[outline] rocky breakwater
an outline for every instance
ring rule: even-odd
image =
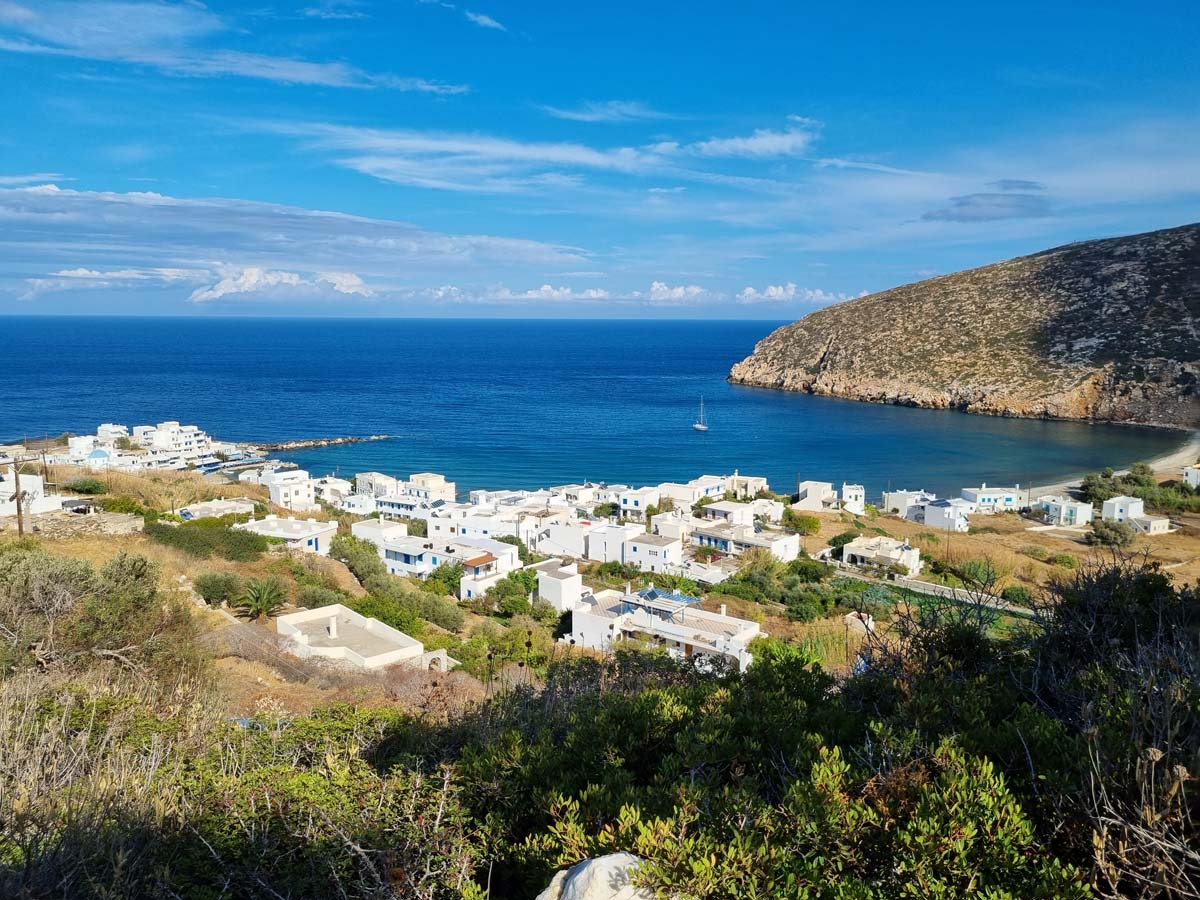
[[[728,379],[733,383],[875,402],[1019,417],[1042,417],[1196,427],[1200,422],[1200,224],[1132,236],[1083,242],[893,289],[821,309],[761,340],[749,357],[734,366]]]

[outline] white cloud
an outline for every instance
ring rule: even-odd
[[[816,141],[820,128],[820,123],[814,120],[791,115],[789,126],[783,130],[757,129],[749,136],[710,139],[682,147],[687,152],[702,156],[722,157],[759,158],[802,155]]]
[[[828,292],[822,289],[800,288],[793,282],[768,286],[760,290],[748,285],[737,294],[737,301],[742,304],[803,302],[817,304],[826,304],[844,301],[851,298],[849,294]]]
[[[590,101],[577,108],[566,108],[551,106],[541,106],[542,110],[553,117],[572,121],[589,122],[625,122],[630,121],[671,119],[676,117],[658,110],[638,101],[610,100],[606,101]]]
[[[633,296],[643,296],[652,304],[668,304],[696,302],[705,299],[709,296],[705,289],[697,285],[685,285],[671,286],[661,281],[652,281],[650,289],[645,295],[635,293]]]
[[[0,187],[7,186],[18,186],[34,184],[41,182],[48,182],[58,180],[64,180],[63,176],[58,173],[35,173],[27,175],[12,175],[0,176]]]
[[[316,275],[316,282],[330,285],[338,293],[368,297],[373,293],[366,285],[360,276],[352,272],[321,272]]]
[[[473,23],[482,27],[502,31],[507,31],[506,27],[490,16],[468,10],[464,10],[464,16]]]
[[[535,288],[524,290],[514,290],[500,284],[479,288],[462,288],[452,285],[445,285],[416,292],[420,296],[439,301],[476,303],[526,301],[548,301],[552,302],[573,301],[593,301],[611,299],[609,291],[595,288],[580,290],[565,286],[554,286],[548,283]]]
[[[149,192],[111,193],[73,190],[50,185],[0,189],[0,290],[28,299],[52,292],[128,287],[150,290],[188,285],[178,296],[204,302],[235,293],[261,294],[272,288],[350,297],[385,295],[412,281],[435,283],[450,276],[475,277],[481,282],[501,277],[528,278],[530,272],[582,271],[592,263],[579,249],[514,238],[426,231],[408,223],[234,199],[182,199]]]
[[[8,2],[0,6],[0,26],[22,36],[0,36],[0,50],[29,54],[52,55],[154,67],[169,74],[184,76],[240,76],[288,84],[354,88],[376,87],[441,94],[459,94],[469,89],[464,85],[444,84],[423,79],[366,72],[341,62],[316,62],[208,46],[204,43],[231,31],[225,21],[199,4],[170,4],[132,0],[41,0],[35,8]]]
[[[221,278],[214,284],[194,290],[189,298],[194,302],[205,302],[233,295],[273,292],[280,288],[304,289],[306,294],[327,287],[339,294],[369,297],[373,294],[360,276],[352,272],[319,272],[310,276],[294,271],[271,270],[258,266],[237,267],[221,266]]]
[[[580,186],[579,173],[588,171],[695,181],[729,189],[773,190],[777,184],[763,178],[709,171],[700,167],[698,159],[705,159],[710,167],[721,158],[764,158],[793,154],[816,137],[811,122],[794,120],[785,132],[761,130],[748,137],[716,138],[693,143],[659,142],[643,146],[597,147],[578,142],[552,141],[523,141],[483,134],[369,128],[329,123],[247,122],[245,127],[293,136],[314,149],[330,152],[336,164],[388,182],[441,190],[484,193],[511,193]]]
[[[281,286],[298,287],[305,282],[298,273],[292,272],[268,270],[260,267],[248,267],[238,270],[232,271],[210,287],[198,289],[192,292],[189,299],[195,302],[201,302],[218,299],[233,294],[242,294],[255,293]]]

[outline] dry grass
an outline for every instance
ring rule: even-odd
[[[269,494],[263,486],[252,484],[233,483],[219,476],[211,477],[192,471],[158,470],[144,473],[98,472],[72,466],[50,467],[50,478],[61,487],[75,478],[94,478],[106,484],[108,494],[133,497],[147,507],[163,512],[169,512],[192,503],[212,499],[245,497],[265,503]]]

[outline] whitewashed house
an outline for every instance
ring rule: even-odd
[[[837,509],[838,497],[832,483],[812,481],[804,481],[797,484],[797,499],[790,505],[792,509],[798,511],[817,512]]]
[[[1102,508],[1102,518],[1106,521],[1124,523],[1137,518],[1145,517],[1144,504],[1143,499],[1126,496],[1117,496],[1104,501]]]
[[[757,622],[727,615],[724,608],[719,613],[702,610],[696,597],[653,588],[633,593],[606,590],[584,599],[581,605],[572,611],[570,640],[579,646],[609,652],[628,640],[646,641],[663,648],[673,657],[697,661],[701,665],[708,659],[722,659],[730,661],[738,671],[744,671],[754,660],[749,648],[752,641],[764,634]]]
[[[1091,503],[1076,500],[1060,495],[1046,495],[1038,498],[1038,507],[1041,511],[1045,521],[1049,524],[1067,527],[1079,526],[1091,523],[1094,517],[1094,508]]]
[[[265,536],[283,540],[289,550],[301,551],[323,556],[329,556],[330,545],[338,530],[338,525],[334,522],[321,522],[311,518],[302,520],[291,517],[284,518],[271,514],[262,519],[252,519],[246,522],[234,525],[234,529],[241,529]]]
[[[428,501],[441,500],[451,502],[456,499],[456,483],[447,480],[442,474],[426,472],[411,474],[409,480],[401,485],[402,492],[420,499]]]
[[[387,540],[400,538],[408,536],[408,529],[406,523],[375,519],[368,519],[351,524],[351,536],[373,543],[377,549],[382,549]]]
[[[299,469],[277,470],[262,473],[259,478],[259,483],[268,488],[271,504],[297,512],[307,512],[319,509],[315,496],[315,484],[307,471]]]
[[[587,546],[589,533],[596,525],[605,523],[587,519],[578,519],[548,525],[538,541],[538,552],[553,556],[566,556],[578,559],[587,559]]]
[[[864,485],[843,483],[841,490],[841,503],[844,510],[855,515],[864,515],[866,511],[866,500]]]
[[[1200,466],[1186,466],[1183,470],[1183,482],[1188,486],[1194,489],[1200,488]]]
[[[325,476],[313,480],[314,497],[332,506],[338,506],[341,501],[353,493],[353,484],[348,480],[339,478],[335,476]]]
[[[217,499],[191,504],[179,510],[180,517],[187,521],[204,518],[217,518],[229,515],[253,515],[256,506],[252,500],[244,499]]]
[[[621,524],[613,523],[606,523],[592,527],[588,534],[587,545],[587,559],[603,562],[624,562],[624,545],[627,540],[645,534],[642,526],[630,523]]]
[[[656,573],[665,573],[678,574],[683,563],[683,542],[677,538],[672,538],[657,534],[648,534],[642,533],[626,540],[623,549],[623,557],[626,564],[638,566],[641,570]]]
[[[421,642],[376,619],[363,616],[340,603],[281,616],[276,619],[277,633],[285,639],[284,648],[300,658],[316,657],[339,661],[361,669],[373,670],[395,665],[446,672],[458,662],[448,657],[444,649],[426,652]]]
[[[759,494],[771,492],[766,478],[757,476],[741,476],[736,468],[732,475],[726,477],[725,489],[722,493],[729,492],[733,494],[736,499],[743,500],[755,499]]]
[[[786,508],[783,502],[764,498],[748,501],[755,518],[762,519],[771,524],[779,524],[782,520],[783,515]]]
[[[657,514],[653,518],[651,526],[654,533],[673,538],[677,538],[686,544],[690,541],[691,530],[696,525],[705,521],[694,517],[689,512],[679,509]]]
[[[909,511],[915,508],[922,508],[927,504],[938,499],[936,494],[923,490],[903,490],[891,491],[883,493],[883,513],[898,515],[903,518],[912,518]]]
[[[399,479],[377,472],[363,472],[356,475],[354,480],[355,488],[355,493],[377,497],[396,496],[399,492]]]
[[[911,577],[919,574],[923,565],[919,550],[902,541],[883,536],[861,536],[843,546],[842,553],[842,561],[848,565],[867,568],[879,567],[886,569],[898,568]]]
[[[645,521],[646,511],[648,507],[659,505],[661,495],[659,489],[655,487],[643,487],[635,489],[626,490],[619,495],[618,502],[622,516],[637,521]]]
[[[378,511],[377,497],[367,494],[353,493],[342,498],[337,505],[338,509],[355,515],[370,516]]]
[[[720,523],[701,522],[691,531],[691,543],[695,546],[714,549],[729,556],[739,556],[753,548],[766,549],[783,562],[790,562],[799,556],[801,545],[800,536],[794,533],[763,529],[745,525],[733,526]]]
[[[969,514],[975,510],[973,504],[959,498],[928,501],[918,507],[909,507],[910,519],[924,524],[929,528],[955,532],[966,533],[970,528]]]
[[[961,498],[974,505],[976,513],[989,514],[1003,512],[1017,512],[1030,506],[1029,491],[1017,485],[1010,487],[988,487],[985,483],[977,488],[962,488]]]
[[[728,489],[728,481],[724,476],[703,475],[686,483],[675,483],[669,482],[658,485],[658,490],[661,497],[669,497],[678,507],[689,508],[693,506],[702,499],[723,497]]]
[[[21,498],[21,510],[23,515],[35,515],[62,510],[62,501],[68,498],[61,495],[47,492],[44,480],[40,475],[21,473],[19,479]],[[14,471],[15,466],[11,464],[6,466],[0,466],[0,517],[16,516],[17,510],[16,485],[17,481]]]
[[[552,559],[530,566],[537,571],[537,597],[549,603],[558,612],[567,612],[580,607],[583,601],[584,589],[582,577],[575,563],[566,563]]]
[[[708,521],[722,522],[731,525],[753,526],[755,519],[755,511],[753,506],[749,503],[722,500],[704,506],[700,509],[699,518]]]

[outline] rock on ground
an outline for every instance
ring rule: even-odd
[[[653,894],[645,889],[636,888],[631,881],[641,861],[631,854],[622,852],[583,861],[568,869],[558,872],[547,888],[538,896],[536,900],[653,900]]]

